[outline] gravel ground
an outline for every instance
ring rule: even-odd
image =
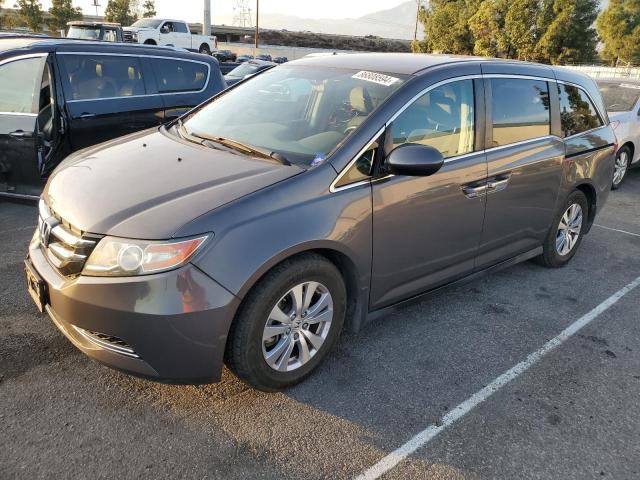
[[[549,271],[529,261],[466,285],[445,290],[424,301],[400,309],[368,325],[359,335],[344,334],[338,348],[308,381],[281,394],[267,394],[251,390],[225,370],[222,383],[203,386],[170,386],[134,378],[97,364],[79,353],[56,329],[46,316],[38,315],[23,285],[22,260],[35,223],[36,209],[33,205],[0,201],[0,369],[0,478],[306,478],[351,478],[362,472],[537,349],[587,312],[640,275],[640,170],[631,170],[621,189],[613,193],[570,266]],[[633,290],[584,329],[385,475],[389,479],[640,478],[640,416],[637,412],[640,389],[640,288]]]

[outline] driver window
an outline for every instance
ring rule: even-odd
[[[447,158],[472,152],[474,148],[474,92],[472,80],[464,80],[444,84],[429,91],[419,98],[404,111],[392,124],[392,149],[406,143],[414,143],[432,146],[441,152],[444,158]]]
[[[42,77],[41,73],[46,60],[44,57],[39,57],[13,61],[0,66],[0,113],[22,113],[37,114],[39,105],[39,84]]]

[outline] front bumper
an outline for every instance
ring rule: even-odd
[[[46,311],[55,324],[73,344],[87,355],[109,366],[134,374],[158,380],[185,383],[203,383],[219,381],[222,367],[227,334],[239,303],[238,299],[193,265],[189,264],[179,269],[154,275],[115,278],[79,276],[71,279],[61,276],[49,263],[40,248],[29,249],[28,260],[47,285],[48,297]]]

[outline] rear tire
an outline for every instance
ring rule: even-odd
[[[146,45],[157,45],[157,43],[153,40],[147,40],[143,43]]]
[[[626,175],[628,169],[631,163],[632,157],[630,148],[626,146],[621,147],[616,154],[614,171],[611,189],[616,190],[620,187]]]
[[[542,265],[549,268],[557,268],[565,266],[576,253],[582,240],[587,223],[589,204],[584,193],[576,189],[568,197],[555,216],[548,234],[543,244],[543,254],[535,259]]]
[[[344,322],[347,298],[344,280],[336,266],[320,255],[308,253],[282,263],[266,274],[251,291],[243,303],[229,333],[225,355],[226,364],[241,380],[255,388],[265,391],[277,391],[300,382],[313,371],[338,341]]]

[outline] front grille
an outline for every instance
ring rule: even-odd
[[[40,246],[51,265],[55,267],[60,273],[66,276],[78,275],[82,270],[87,259],[97,244],[99,237],[87,234],[69,224],[49,208],[44,201],[40,199],[38,227]]]
[[[123,36],[124,42],[126,42],[135,43],[133,39],[133,33],[129,31],[125,31],[123,32]]]
[[[104,349],[127,356],[134,358],[139,358],[139,355],[134,351],[132,347],[123,340],[117,337],[93,331],[87,330],[74,326],[75,329],[85,338],[96,345]]]

